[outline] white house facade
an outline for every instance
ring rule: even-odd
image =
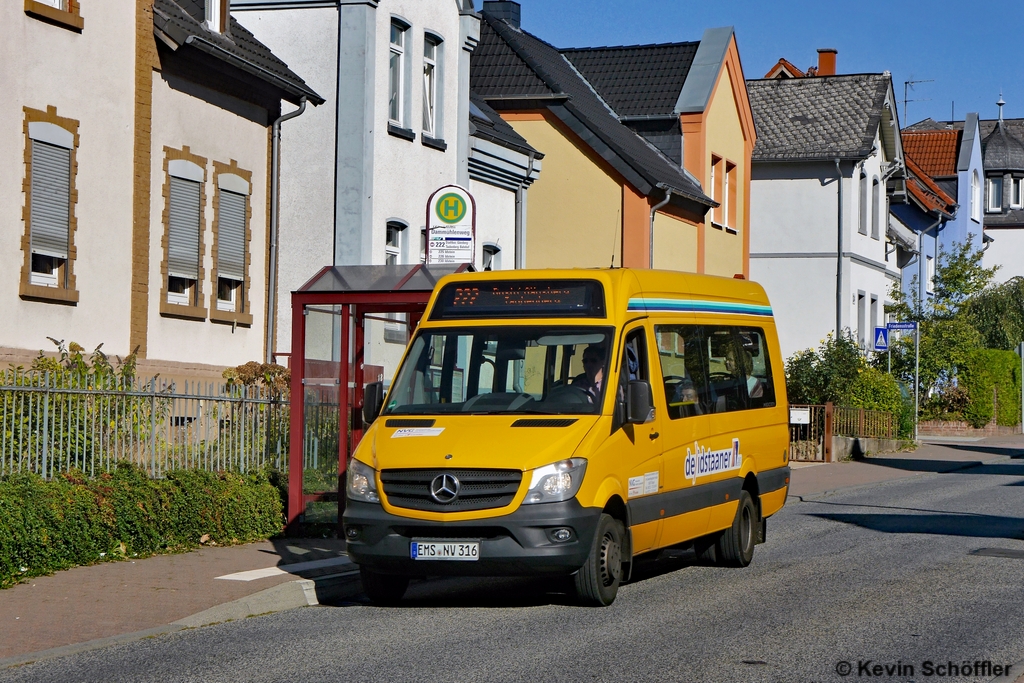
[[[751,278],[765,286],[778,324],[782,351],[786,357],[800,350],[817,347],[827,334],[848,329],[866,351],[873,349],[872,328],[885,322],[884,311],[892,287],[901,280],[887,218],[889,194],[902,188],[903,159],[889,73],[806,78],[751,80],[747,84],[759,136],[753,153],[751,229]]]

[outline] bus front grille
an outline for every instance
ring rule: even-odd
[[[391,505],[396,507],[433,512],[457,512],[505,507],[513,500],[522,480],[522,472],[518,470],[478,469],[454,469],[433,468],[429,469],[398,469],[382,470],[380,474],[383,492]],[[446,474],[456,478],[458,493],[453,499],[447,500],[451,485],[450,479],[446,491],[436,498],[431,493],[431,488],[436,479]]]

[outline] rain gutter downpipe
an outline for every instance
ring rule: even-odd
[[[282,115],[272,123],[272,160],[269,256],[270,264],[269,268],[266,333],[265,363],[273,363],[276,302],[277,256],[279,197],[280,135],[281,124],[290,119],[297,117],[303,113],[306,106],[307,99],[304,95],[300,100],[298,109]]]
[[[842,328],[841,324],[843,300],[842,293],[843,267],[843,243],[844,239],[843,230],[843,175],[841,170],[840,159],[836,157],[835,164],[838,177],[838,203],[837,226],[837,238],[838,242],[837,253],[836,309],[836,340],[840,337]]]
[[[659,187],[665,191],[665,196],[663,200],[657,204],[652,206],[650,210],[649,229],[649,263],[648,268],[653,269],[654,265],[654,233],[656,212],[669,203],[672,195],[672,189],[666,186],[659,185]]]

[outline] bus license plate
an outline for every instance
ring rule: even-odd
[[[412,541],[410,549],[411,558],[417,560],[477,561],[479,557],[479,542],[444,542],[422,541]]]

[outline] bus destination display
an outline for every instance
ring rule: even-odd
[[[446,286],[439,295],[431,316],[435,320],[500,317],[508,316],[523,317],[605,317],[603,289],[600,283],[592,280],[518,281],[452,283]]]

